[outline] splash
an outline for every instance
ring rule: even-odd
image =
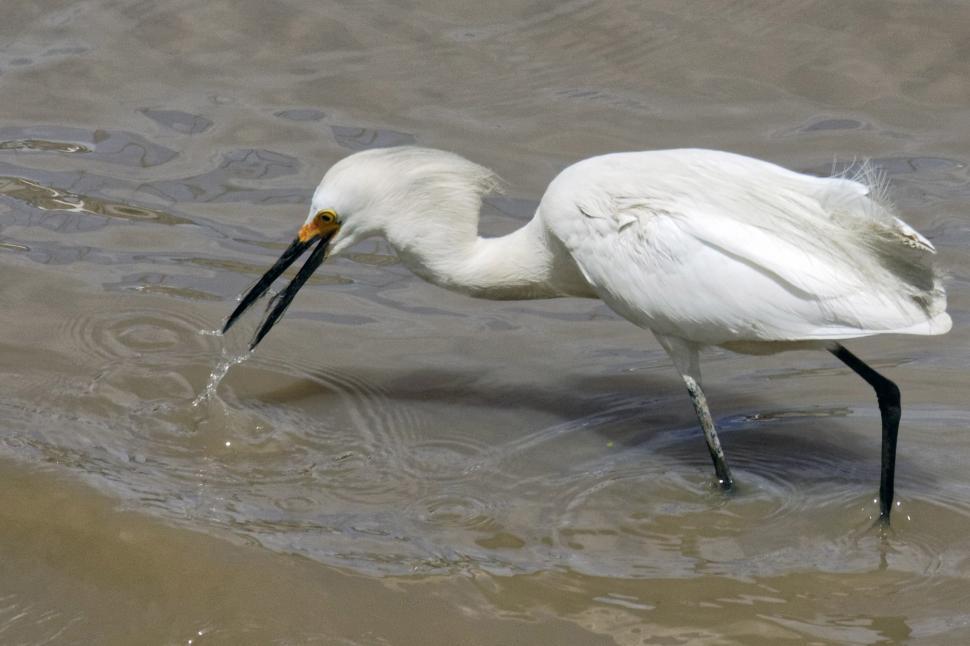
[[[247,359],[252,353],[251,351],[246,351],[240,354],[232,355],[223,350],[222,357],[222,361],[212,370],[205,388],[195,399],[192,403],[192,407],[198,407],[204,402],[208,401],[215,397],[219,385],[230,369],[232,367],[241,363]]]

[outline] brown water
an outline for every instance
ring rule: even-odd
[[[970,8],[940,3],[398,2],[94,2],[7,2],[0,23],[0,387],[0,644],[588,644],[967,643],[970,639],[970,421],[968,364],[970,95]],[[482,222],[486,234],[506,232],[528,219],[543,188],[559,169],[578,158],[613,150],[700,146],[734,150],[814,173],[866,156],[885,171],[905,218],[933,241],[948,272],[954,331],[944,338],[874,338],[849,346],[901,385],[904,403],[893,530],[873,531],[879,450],[878,416],[870,389],[827,354],[799,353],[757,359],[710,351],[704,358],[707,389],[739,487],[731,497],[713,491],[710,462],[679,379],[655,341],[591,300],[486,303],[443,292],[408,275],[382,242],[364,242],[350,258],[326,263],[256,354],[231,369],[213,394],[194,405],[215,367],[240,355],[258,316],[224,339],[203,333],[218,326],[238,294],[272,262],[303,220],[309,194],[328,165],[354,149],[410,142],[451,149],[494,168],[511,182],[507,197],[490,199]]]

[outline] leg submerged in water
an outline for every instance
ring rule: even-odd
[[[894,479],[898,429],[901,416],[900,392],[896,384],[873,369],[840,344],[834,343],[827,349],[867,382],[875,391],[881,416],[882,431],[880,488],[879,492],[880,508],[880,521],[889,524],[894,496]],[[659,341],[673,361],[683,378],[705,437],[718,480],[724,490],[733,488],[733,481],[701,385],[698,351],[697,347],[679,338],[656,335]]]
[[[723,490],[733,489],[733,480],[723,452],[707,402],[701,386],[701,378],[699,364],[699,353],[697,347],[677,338],[656,336],[673,361],[683,379],[705,438],[719,484]]]
[[[697,416],[702,428],[719,483],[722,489],[727,490],[733,488],[733,481],[722,450],[715,426],[708,407],[705,396],[698,383],[692,375],[682,375]]]
[[[884,523],[889,524],[894,494],[894,477],[898,429],[901,414],[900,391],[894,383],[874,370],[840,344],[835,344],[828,350],[867,382],[875,390],[882,424],[881,473],[879,497],[880,501],[880,518]]]

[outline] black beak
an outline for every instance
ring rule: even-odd
[[[320,238],[308,259],[294,278],[283,291],[277,294],[267,305],[267,313],[249,345],[250,350],[254,349],[286,311],[296,294],[325,259],[330,240],[336,232],[336,230]],[[297,237],[287,248],[276,262],[243,297],[235,309],[225,321],[222,332],[227,332],[245,311],[267,292],[277,278],[307,250],[313,245],[314,239],[302,243]]]

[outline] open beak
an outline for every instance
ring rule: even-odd
[[[277,278],[316,242],[315,246],[308,259],[290,283],[269,301],[266,314],[249,345],[250,350],[254,349],[286,311],[296,294],[325,259],[330,241],[339,229],[336,225],[323,229],[312,224],[303,226],[300,232],[270,269],[244,295],[235,309],[225,321],[222,332],[227,332],[243,314],[261,297],[267,292]]]

